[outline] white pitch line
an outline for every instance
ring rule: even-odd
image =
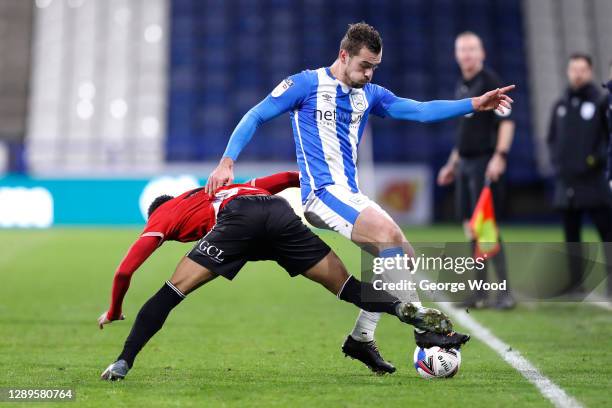
[[[609,303],[611,302],[605,302],[596,301],[592,302],[587,303],[594,306],[595,306],[608,311],[612,311],[612,304]]]
[[[604,297],[596,294],[595,293],[591,293],[585,300],[587,304],[595,306],[605,310],[612,311],[612,302],[611,302]]]
[[[544,375],[532,364],[517,351],[511,349],[509,345],[505,343],[497,337],[488,329],[479,323],[467,313],[462,310],[455,309],[444,303],[438,303],[443,311],[454,319],[455,322],[463,326],[469,330],[470,334],[477,338],[484,343],[498,354],[510,365],[537,388],[543,396],[547,398],[555,407],[562,408],[581,408],[582,406],[578,401],[569,395],[561,388]]]

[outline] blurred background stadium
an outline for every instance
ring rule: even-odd
[[[40,227],[81,224],[100,225],[141,224],[144,220],[141,209],[159,192],[184,190],[204,181],[223,152],[230,133],[243,114],[289,74],[331,64],[348,23],[365,20],[381,32],[385,45],[384,60],[374,80],[397,94],[419,100],[452,99],[460,73],[454,58],[454,38],[460,32],[471,29],[482,37],[487,54],[486,64],[498,72],[506,83],[514,83],[516,137],[508,160],[506,220],[521,222],[550,222],[556,219],[550,205],[550,168],[544,140],[552,103],[565,86],[566,57],[577,50],[593,55],[596,81],[606,78],[612,49],[612,0],[332,0],[0,0],[0,195],[0,227]],[[451,121],[431,125],[374,119],[361,158],[361,177],[364,190],[387,208],[403,225],[453,220],[452,189],[435,187],[434,176],[447,157],[454,143],[455,124]],[[238,160],[237,180],[284,169],[296,169],[294,145],[287,116],[263,126]]]

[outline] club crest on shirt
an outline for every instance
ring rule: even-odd
[[[587,101],[583,103],[582,103],[580,111],[581,116],[583,120],[587,121],[592,119],[595,113],[596,109],[596,107],[594,103]]]
[[[290,88],[295,83],[290,78],[286,78],[274,88],[270,95],[273,97],[278,97],[280,96]]]
[[[350,99],[351,105],[354,111],[362,112],[366,110],[367,106],[367,102],[363,93],[353,93],[350,95]]]

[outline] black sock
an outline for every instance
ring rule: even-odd
[[[125,342],[123,350],[117,359],[118,360],[122,359],[126,361],[131,369],[136,356],[148,341],[163,325],[170,311],[184,299],[184,295],[179,292],[170,282],[166,282],[158,292],[145,303],[139,312],[130,333]]]
[[[354,276],[350,276],[338,296],[342,300],[346,301],[355,305],[361,309],[371,312],[384,312],[393,315],[397,317],[395,309],[400,300],[394,296],[385,291],[374,289],[372,284],[359,281]]]

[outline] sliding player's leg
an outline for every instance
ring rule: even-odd
[[[147,342],[160,330],[169,314],[188,294],[218,276],[208,269],[185,257],[179,263],[171,279],[165,283],[159,291],[145,303],[138,313],[132,328],[124,344],[124,348],[116,361],[109,366],[102,374],[102,379],[109,380],[123,379],[133,365],[135,358]]]
[[[340,299],[351,303],[360,308],[371,312],[386,313],[398,317],[401,321],[423,329],[447,335],[452,329],[452,324],[444,314],[434,309],[418,307],[411,303],[402,302],[398,298],[386,291],[375,289],[372,283],[360,281],[348,273],[345,267],[336,254],[332,251],[313,267],[303,273],[304,276],[320,284],[326,288]]]
[[[332,251],[327,254],[323,259],[310,269],[303,273],[304,276],[313,281],[319,283],[340,299],[353,304],[360,308],[377,312],[391,314],[397,316],[396,311],[401,304],[400,300],[384,291],[377,291],[368,283],[363,284],[349,274],[337,255]]]

